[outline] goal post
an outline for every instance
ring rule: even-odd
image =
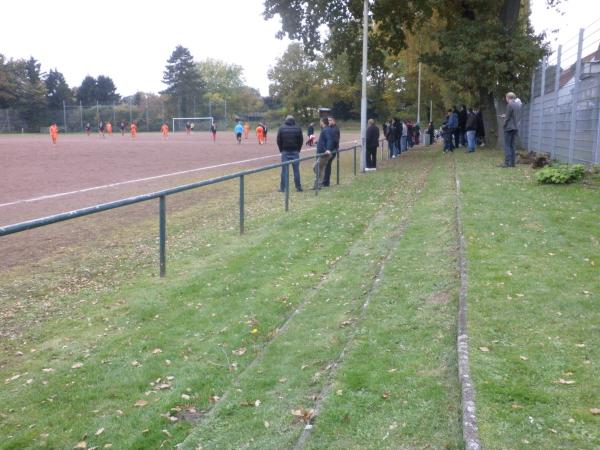
[[[213,123],[214,119],[213,117],[176,117],[172,119],[172,132],[182,131],[186,131],[187,125],[188,123],[193,131],[210,131],[210,125]]]

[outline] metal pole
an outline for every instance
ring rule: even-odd
[[[240,175],[239,196],[239,216],[240,234],[243,234],[245,230],[244,222],[245,218],[244,205],[244,175]]]
[[[160,277],[164,277],[166,273],[166,196],[159,196],[159,239],[160,267]]]
[[[210,99],[208,103],[209,111],[209,117],[212,117],[211,106],[211,101]]]
[[[528,137],[527,148],[528,152],[534,151],[532,140],[533,120],[533,114],[535,99],[535,85],[536,73],[537,67],[533,72],[531,86],[531,94],[529,111],[528,132]]]
[[[571,117],[570,128],[570,138],[569,145],[568,162],[572,164],[574,150],[577,120],[576,113],[580,82],[582,53],[584,34],[584,29],[581,27],[579,35],[578,50],[575,74],[575,84],[573,88],[572,95]]]
[[[285,211],[287,212],[289,209],[289,169],[290,165],[288,164],[282,167],[285,171],[284,178],[285,176]]]
[[[542,152],[543,146],[543,121],[544,117],[545,95],[545,74],[547,67],[547,57],[544,57],[542,61],[541,83],[540,98],[540,106],[539,129],[539,138],[538,140],[539,144],[538,149]]]
[[[361,108],[361,160],[360,162],[361,172],[365,172],[366,164],[366,137],[367,115],[367,64],[368,42],[368,19],[369,7],[368,0],[363,0],[363,30],[362,63],[362,85]],[[356,167],[355,169],[355,176],[356,174]]]
[[[558,46],[557,58],[555,75],[554,92],[553,119],[552,132],[552,138],[550,150],[550,157],[555,159],[556,153],[556,133],[558,114],[558,106],[560,83],[561,65],[562,49],[562,45]]]
[[[600,99],[598,99],[597,104],[598,112],[598,116],[596,124],[597,134],[596,132],[596,137],[594,145],[594,153],[593,160],[594,164],[596,164],[600,163]],[[600,82],[600,79],[597,78],[596,82]]]
[[[66,134],[68,130],[67,128],[66,111],[66,105],[64,99],[63,101],[63,112],[64,124],[65,132]]]
[[[164,105],[164,101],[161,102],[162,114],[162,122],[165,123],[165,118]]]
[[[82,103],[80,100],[80,123],[82,132],[84,130],[83,121],[83,112]]]
[[[357,174],[356,154],[356,150],[357,148],[355,145],[353,148],[353,172],[355,177]]]
[[[98,122],[100,120],[99,107],[99,101],[97,100],[96,108],[97,110],[97,118],[96,118]]]
[[[417,104],[417,123],[420,127],[420,116],[421,96],[421,82],[422,64],[420,61],[418,64],[418,83]]]
[[[433,121],[432,118],[433,105],[433,101],[431,99],[430,102],[430,110],[429,121],[431,122]]]
[[[146,128],[148,132],[149,130],[149,115],[148,100],[148,96],[146,93],[145,97],[146,105]]]
[[[129,102],[129,106],[130,124],[133,122],[132,119],[132,98],[130,95]]]
[[[336,159],[336,184],[339,185],[340,183],[340,161],[341,153],[338,152],[338,155]]]
[[[227,102],[225,98],[224,103],[225,101],[224,116],[225,116],[224,119],[225,123],[227,123]]]

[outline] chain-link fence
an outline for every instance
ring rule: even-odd
[[[142,97],[139,103],[125,101],[109,104],[81,105],[64,105],[62,109],[48,110],[44,113],[45,122],[39,125],[39,129],[22,117],[17,109],[0,109],[0,133],[18,133],[36,131],[47,132],[47,127],[53,123],[57,124],[61,132],[83,132],[89,123],[91,130],[96,130],[100,120],[106,123],[110,121],[116,130],[122,120],[126,125],[136,121],[139,131],[159,131],[161,125],[165,120],[170,126],[172,117],[179,117],[159,98],[150,96],[146,98]],[[223,127],[228,125],[227,101],[206,101],[198,99],[193,104],[192,117],[213,116]]]
[[[531,93],[531,102],[523,106],[520,133],[523,146],[530,151],[548,153],[554,158],[571,163],[600,163],[600,18],[590,26],[580,30],[579,34],[558,47],[558,51],[542,61],[533,75]]]

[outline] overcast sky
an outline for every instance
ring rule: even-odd
[[[138,91],[157,92],[166,88],[161,82],[166,62],[176,45],[183,45],[190,50],[196,61],[213,58],[243,66],[246,83],[260,90],[263,95],[268,95],[267,71],[283,53],[290,42],[274,38],[280,26],[278,19],[267,22],[262,18],[263,0],[181,0],[173,2],[106,0],[86,2],[75,0],[43,0],[11,1],[3,0],[0,33],[0,52],[9,58],[28,58],[32,56],[41,62],[44,71],[55,68],[62,72],[70,86],[79,86],[85,76],[108,75],[115,81],[118,93],[124,96]],[[593,6],[598,0],[567,0],[561,8],[565,15],[545,9],[545,0],[532,0],[532,21],[537,31],[560,29],[559,40],[566,40],[577,34],[579,28],[588,25],[600,16]],[[557,34],[550,34],[548,38],[555,39]]]

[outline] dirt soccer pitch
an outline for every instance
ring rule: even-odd
[[[97,134],[60,135],[57,146],[52,145],[48,135],[33,135],[0,136],[0,165],[2,172],[0,179],[0,226],[12,224],[172,187],[246,169],[279,162],[279,153],[275,142],[276,134],[274,129],[266,144],[260,146],[253,135],[238,145],[232,132],[226,131],[218,133],[216,143],[208,132],[198,132],[187,136],[185,132],[171,133],[167,140],[157,133],[141,133],[133,140],[129,134],[101,137]],[[46,227],[30,232],[17,234],[0,242],[0,251],[4,255],[0,268],[8,268],[21,263],[35,261],[54,251],[87,238],[90,231],[69,221],[62,232],[56,232],[56,227]],[[140,206],[96,216],[95,220],[109,222],[115,229],[130,224],[135,218],[152,216],[156,211]],[[343,141],[352,142],[357,136],[345,133]],[[277,171],[273,171],[273,189],[277,188]]]

